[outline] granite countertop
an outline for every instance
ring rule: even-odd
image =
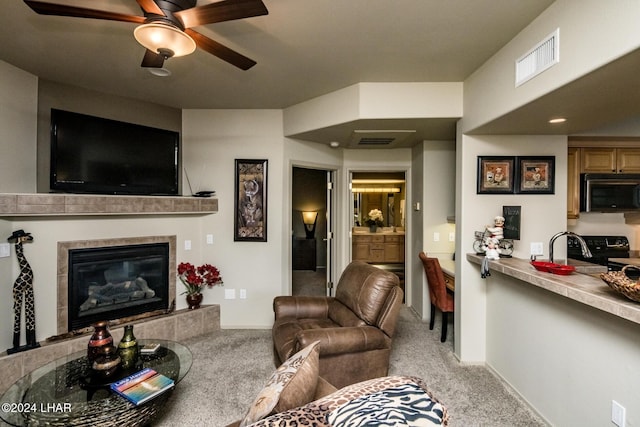
[[[565,276],[536,271],[528,260],[517,258],[501,258],[503,259],[490,261],[489,265],[492,272],[497,272],[531,284],[549,291],[638,324],[640,324],[640,303],[632,301],[611,289],[605,282],[595,275],[576,273]],[[466,259],[470,262],[480,265],[485,256],[473,254],[467,254]]]

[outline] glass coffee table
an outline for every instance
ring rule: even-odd
[[[56,360],[33,371],[14,383],[0,398],[0,418],[9,425],[18,426],[77,426],[98,425],[102,426],[145,425],[160,411],[172,392],[164,393],[140,406],[136,406],[110,391],[108,382],[96,380],[92,377],[86,351],[80,351]],[[176,384],[186,376],[192,364],[192,355],[188,348],[176,342],[163,340],[139,340],[140,345],[153,342],[162,345],[154,355],[142,355],[140,369],[149,367],[174,380]],[[115,382],[133,371],[112,377],[109,381]]]

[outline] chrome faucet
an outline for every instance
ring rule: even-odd
[[[563,231],[565,232],[560,232],[556,234],[550,239],[549,246],[549,262],[553,262],[553,246],[556,239],[564,235],[572,236],[577,239],[580,244],[583,257],[591,259],[592,255],[584,239],[579,235],[575,233],[568,231]]]

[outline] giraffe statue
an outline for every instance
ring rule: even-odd
[[[35,322],[34,296],[33,287],[33,273],[29,264],[24,255],[23,247],[23,243],[33,241],[31,234],[23,231],[25,230],[16,230],[7,240],[11,243],[15,243],[15,249],[20,268],[20,273],[13,286],[14,314],[13,343],[13,348],[10,352],[22,351],[31,348],[40,347],[36,341]],[[21,320],[21,314],[24,299],[26,337],[27,345],[20,349]]]

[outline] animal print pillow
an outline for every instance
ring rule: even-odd
[[[310,403],[315,395],[319,372],[319,345],[320,341],[316,341],[304,348],[284,362],[272,375],[266,385],[261,391],[253,402],[247,413],[241,422],[240,427],[252,424],[270,414],[284,411]]]

